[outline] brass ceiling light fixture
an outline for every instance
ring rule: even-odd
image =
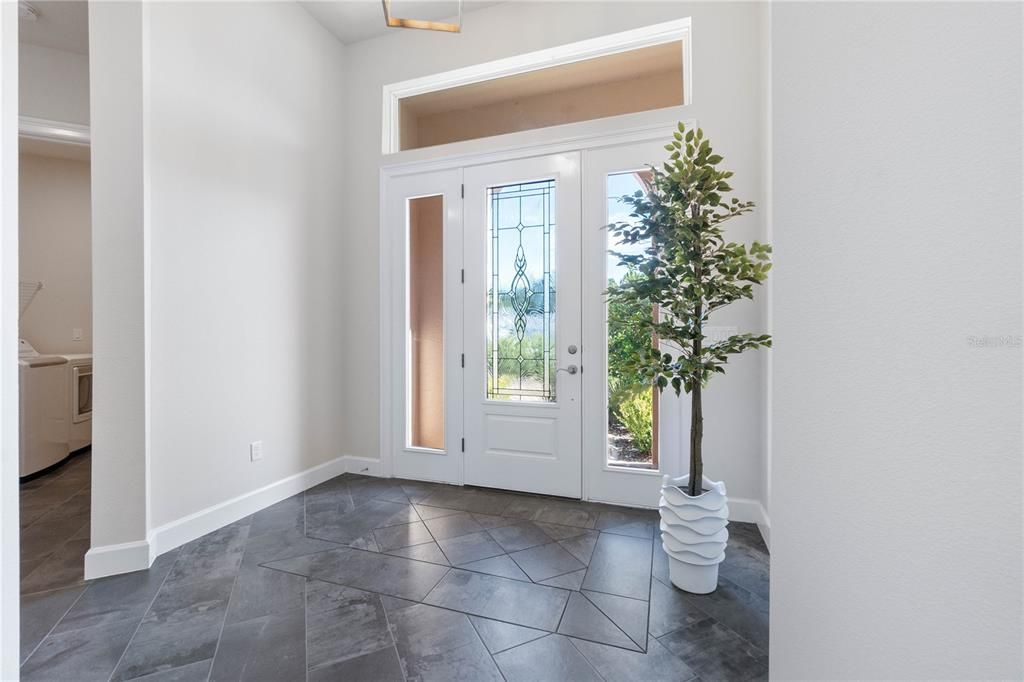
[[[391,0],[382,0],[384,14],[386,25],[390,27],[401,28],[408,28],[457,33],[461,31],[462,6],[462,0],[457,0],[458,12],[458,17],[457,22],[453,23],[430,20],[410,18],[404,18],[393,16],[391,12]]]

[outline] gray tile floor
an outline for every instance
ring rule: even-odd
[[[31,594],[82,584],[83,558],[89,546],[91,454],[86,450],[66,461],[64,465],[51,472],[20,485],[21,563],[21,594]]]
[[[670,586],[667,559],[656,539],[657,516],[654,512],[533,496],[345,474],[159,557],[150,570],[83,583],[80,572],[65,584],[23,595],[22,675],[25,680],[505,680],[680,680],[759,679],[767,677],[768,619],[768,554],[755,526],[734,523],[718,592],[704,596],[689,595]],[[61,567],[77,532],[73,531],[26,575],[29,579],[47,563]],[[43,513],[48,515],[80,493],[76,491]],[[42,572],[39,585],[54,584],[42,578],[62,572],[55,568]]]

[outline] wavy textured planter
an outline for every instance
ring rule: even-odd
[[[702,481],[704,492],[693,498],[685,492],[690,477],[686,475],[675,479],[665,476],[659,506],[663,547],[669,558],[669,572],[671,581],[676,587],[692,593],[705,594],[715,591],[718,581],[718,564],[723,560],[728,534],[726,527],[729,513],[724,482],[713,482],[705,476]]]

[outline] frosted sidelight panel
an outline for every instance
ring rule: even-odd
[[[439,195],[412,199],[408,203],[408,355],[407,362],[408,370],[409,446],[444,450],[444,339],[443,244],[444,204],[443,197]]]
[[[486,335],[487,379],[487,399],[503,400],[554,402],[556,389],[555,317],[556,313],[555,216],[556,183],[553,179],[488,189],[487,326]]]

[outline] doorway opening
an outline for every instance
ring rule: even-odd
[[[18,157],[19,385],[19,463],[21,635],[21,663],[28,659],[59,616],[84,590],[84,565],[91,534],[93,359],[91,172],[89,107],[88,8],[87,3],[47,3],[22,16],[19,23],[19,153]]]

